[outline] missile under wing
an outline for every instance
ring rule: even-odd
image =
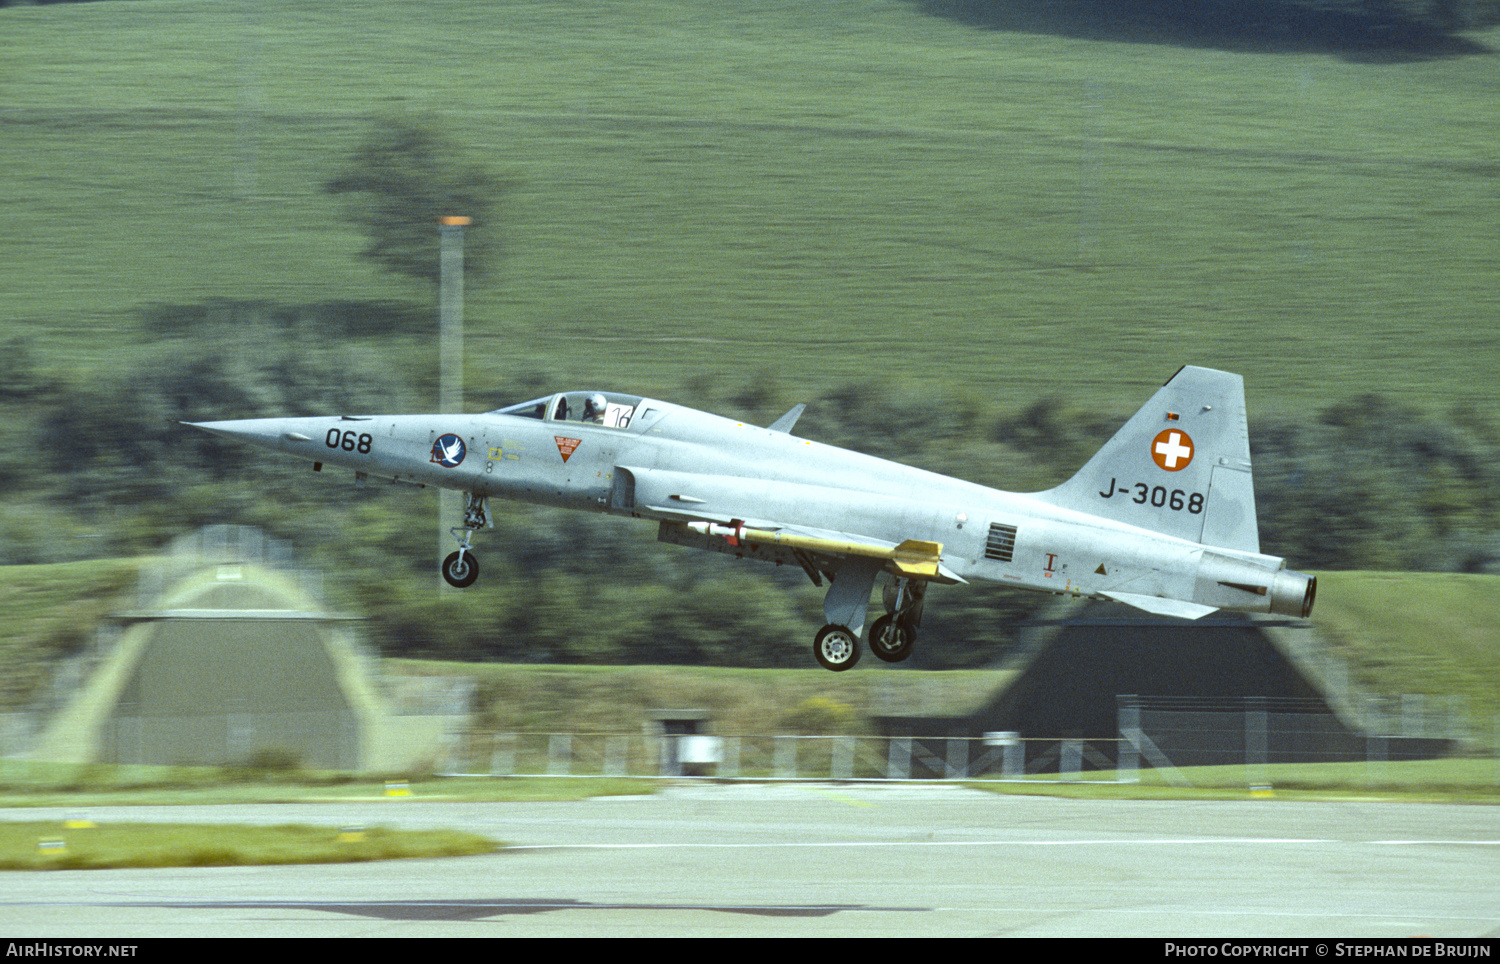
[[[471,535],[488,525],[491,497],[655,520],[662,542],[799,567],[823,588],[826,625],[815,636],[814,655],[829,670],[846,670],[858,662],[872,590],[884,576],[883,613],[868,627],[869,646],[878,658],[897,663],[911,654],[929,585],[986,580],[1042,591],[1113,600],[1157,614],[1194,619],[1220,608],[1306,617],[1313,605],[1317,581],[1260,552],[1241,377],[1236,374],[1184,366],[1070,480],[1051,490],[1028,494],[1004,492],[794,436],[800,405],[765,429],[659,400],[608,392],[563,392],[482,414],[338,416],[192,423],[198,428],[311,460],[352,469],[360,481],[372,478],[458,489],[468,494],[463,525],[453,530],[459,546],[443,563],[443,575],[453,586],[471,586],[479,572]]]

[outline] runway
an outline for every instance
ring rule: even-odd
[[[1387,938],[1500,936],[1500,814],[1494,807],[1365,802],[1226,801],[1090,801],[999,795],[940,785],[692,785],[651,795],[555,803],[445,803],[402,798],[346,804],[93,808],[93,820],[454,827],[484,833],[513,845],[501,854],[467,858],[316,866],[6,873],[0,876],[0,932],[15,938],[111,938],[201,936],[394,937],[566,936],[1065,936]],[[7,809],[0,820],[64,819],[76,810]]]

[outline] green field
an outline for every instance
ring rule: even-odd
[[[552,2],[302,3],[148,0],[0,8],[0,315],[7,330],[35,336],[48,366],[67,373],[106,369],[127,355],[164,351],[137,322],[138,308],[233,297],[296,304],[348,299],[430,303],[432,292],[358,260],[364,240],[343,218],[342,200],[320,190],[381,115],[435,116],[474,159],[519,182],[494,226],[509,253],[496,277],[468,285],[469,389],[530,372],[551,384],[597,383],[680,396],[686,386],[768,380],[789,397],[872,380],[916,390],[942,385],[1011,407],[1054,393],[1087,410],[1128,411],[1184,362],[1244,373],[1252,411],[1303,411],[1373,389],[1431,411],[1493,403],[1500,334],[1500,195],[1495,191],[1500,122],[1499,30],[1470,36],[1469,54],[1365,57],[1270,37],[1262,47],[1201,36],[1153,43],[1100,22],[998,30],[906,0]],[[431,353],[420,338],[384,340],[379,349],[406,371],[429,371]]]

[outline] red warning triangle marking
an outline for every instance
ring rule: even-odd
[[[554,438],[563,461],[567,462],[580,443],[580,439],[555,436]]]

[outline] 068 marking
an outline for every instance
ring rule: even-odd
[[[362,454],[370,454],[373,439],[369,433],[356,433],[351,430],[341,431],[336,428],[330,428],[325,438],[325,446],[334,449],[341,449],[345,451],[356,451]]]

